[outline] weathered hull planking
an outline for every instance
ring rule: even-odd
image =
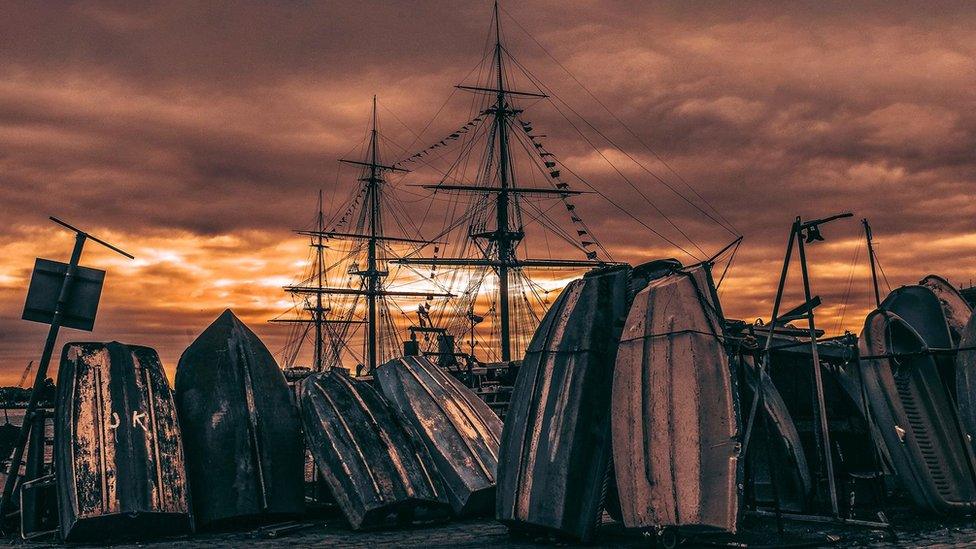
[[[513,528],[540,528],[585,541],[591,537],[600,512],[608,466],[610,439],[610,403],[614,360],[628,304],[630,268],[617,267],[592,272],[567,286],[545,316],[529,345],[516,381],[500,444],[496,517]]]
[[[334,370],[313,375],[306,379],[301,405],[306,441],[324,481],[353,529],[361,529],[385,525],[392,519],[407,519],[416,507],[446,507],[433,461],[416,433],[407,425],[400,421],[378,391],[366,382],[350,378],[347,374]]]
[[[785,402],[768,374],[764,372],[762,376],[764,411],[757,410],[757,419],[764,428],[757,427],[752,433],[746,457],[746,467],[751,472],[752,488],[756,502],[762,505],[776,506],[777,502],[781,510],[792,512],[804,512],[810,497],[813,483],[800,436]],[[742,361],[744,384],[739,385],[741,410],[744,417],[748,412],[756,395],[758,372],[751,357],[743,356]],[[765,417],[758,419],[763,412]]]
[[[55,461],[62,539],[67,541],[146,538],[163,535],[181,535],[192,530],[183,448],[173,397],[156,351],[151,348],[113,343],[69,343],[64,347],[58,375],[55,423]]]
[[[876,310],[867,317],[864,329],[859,339],[860,364],[864,386],[872,413],[895,472],[906,490],[919,507],[936,513],[971,512],[976,504],[976,482],[973,455],[963,438],[960,427],[937,370],[933,357],[924,353],[927,349],[924,340],[911,325],[890,311]]]
[[[187,457],[187,471],[192,490],[195,519],[200,527],[220,528],[299,514],[304,511],[303,452],[298,414],[285,379],[271,354],[258,337],[228,309],[204,331],[181,356],[176,375],[176,398]]]
[[[425,357],[409,356],[388,362],[377,369],[375,378],[381,391],[404,422],[410,424],[421,437],[435,463],[453,511],[458,516],[484,515],[493,512],[494,506],[499,443],[503,426],[496,414],[472,391]]]
[[[623,522],[629,528],[672,527],[735,532],[738,517],[741,468],[739,464],[738,416],[729,361],[722,341],[723,321],[706,267],[699,265],[652,282],[636,296],[627,319],[616,360],[613,389],[613,456]]]

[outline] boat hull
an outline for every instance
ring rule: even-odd
[[[880,308],[898,315],[901,319],[915,330],[929,349],[948,349],[954,346],[948,324],[939,298],[930,288],[918,285],[901,286],[891,292],[882,303]],[[935,357],[941,379],[954,399],[956,396],[956,373],[953,358],[947,355]]]
[[[496,517],[514,529],[539,528],[584,541],[589,539],[597,522],[603,497],[609,457],[610,402],[614,359],[629,300],[629,268],[621,267],[592,272],[568,285],[547,313],[532,339],[517,377],[501,440],[499,459]]]
[[[183,450],[174,401],[157,353],[152,348],[112,343],[69,343],[64,347],[58,375],[55,420],[55,462],[62,538],[67,541],[145,538],[190,533],[192,525]]]
[[[176,374],[176,400],[183,433],[196,522],[201,527],[224,528],[301,514],[304,510],[303,455],[299,418],[285,379],[271,354],[258,337],[228,309],[204,331],[183,353]]]
[[[969,304],[956,288],[943,278],[936,275],[927,275],[918,284],[931,290],[937,297],[942,307],[952,338],[953,342],[958,343],[962,336],[973,312]]]
[[[927,350],[924,340],[911,325],[890,311],[878,310],[868,315],[859,343],[861,375],[870,408],[893,468],[905,489],[919,507],[936,513],[971,512],[976,501],[976,465],[969,447],[964,441],[961,430],[932,357],[923,353]]]
[[[433,461],[416,433],[397,418],[387,402],[369,383],[350,378],[347,374],[334,370],[313,375],[306,379],[302,397],[302,415],[306,441],[324,481],[353,529],[362,529],[387,525],[392,517],[400,521],[419,506],[436,507],[446,506]]]
[[[750,472],[753,497],[760,505],[774,506],[778,503],[779,508],[784,511],[800,513],[805,511],[812,491],[812,479],[800,437],[787,406],[768,373],[763,372],[762,377],[764,411],[757,410],[757,414],[765,414],[761,418],[763,428],[756,427],[749,440],[745,466]],[[742,356],[742,372],[745,383],[739,384],[741,412],[746,415],[756,395],[759,374],[751,356]]]
[[[499,443],[503,426],[496,414],[474,393],[425,357],[409,356],[388,362],[377,369],[375,379],[381,391],[402,420],[412,426],[426,446],[443,481],[444,490],[454,513],[459,516],[481,515],[491,513],[494,508]]]
[[[613,388],[613,456],[623,524],[631,528],[670,527],[735,532],[738,517],[741,468],[739,464],[738,415],[729,360],[722,342],[722,319],[706,267],[691,268],[654,281],[634,298],[616,358]]]
[[[973,314],[963,330],[958,352],[955,359],[957,391],[957,407],[961,423],[969,436],[971,446],[976,453],[976,314]]]

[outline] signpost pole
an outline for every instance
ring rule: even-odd
[[[78,274],[79,263],[85,243],[89,239],[133,260],[133,256],[108,243],[52,216],[50,220],[74,232],[75,236],[75,243],[58,295],[49,324],[49,330],[35,376],[34,382],[17,441],[14,447],[0,499],[0,525],[5,521],[9,513],[12,498],[19,479],[25,450],[42,391],[65,312],[71,303],[73,284]]]
[[[61,317],[70,295],[71,286],[81,255],[87,235],[79,230],[76,234],[75,243],[59,296],[37,371],[17,441],[10,462],[0,501],[0,517],[5,518],[9,510],[14,488],[19,478],[25,448],[29,437],[33,416],[36,411],[39,399],[39,395],[43,386],[60,328]]]

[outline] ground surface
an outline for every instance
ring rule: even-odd
[[[504,526],[492,520],[472,520],[371,532],[351,532],[335,517],[325,516],[299,523],[299,529],[270,538],[272,527],[249,531],[201,534],[190,538],[174,538],[135,545],[122,544],[117,547],[159,547],[174,546],[195,548],[256,546],[261,547],[341,547],[351,548],[396,547],[472,548],[477,547],[520,548],[573,545],[548,539],[511,537]],[[765,547],[789,544],[796,546],[877,547],[976,546],[976,519],[962,519],[950,521],[924,521],[906,515],[892,518],[894,522],[904,525],[887,532],[861,528],[850,528],[789,522],[785,523],[785,538],[778,537],[775,521],[770,519],[746,519],[742,534],[733,540],[703,539],[686,541],[686,547],[706,546]],[[604,523],[591,547],[649,547],[652,541],[650,537],[624,531],[617,523]],[[10,541],[7,546],[28,547],[64,547],[50,543],[33,543]]]

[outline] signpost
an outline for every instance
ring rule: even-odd
[[[105,272],[78,265],[86,241],[91,240],[130,259],[135,259],[132,255],[108,243],[54,217],[49,219],[75,233],[75,244],[68,264],[38,258],[32,275],[22,319],[50,324],[18,439],[12,454],[0,501],[0,520],[6,519],[15,487],[18,482],[25,449],[38,405],[39,395],[43,385],[61,326],[92,331]]]

